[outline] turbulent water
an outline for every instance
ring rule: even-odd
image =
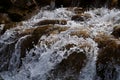
[[[74,79],[83,80],[94,80],[96,75],[96,63],[99,47],[98,49],[98,45],[94,40],[94,38],[99,35],[102,34],[110,35],[111,34],[113,30],[113,26],[119,24],[120,16],[120,11],[116,9],[108,10],[110,9],[102,8],[91,10],[85,12],[83,13],[88,14],[92,17],[84,21],[77,21],[71,20],[71,17],[75,14],[73,10],[68,10],[65,8],[59,8],[52,11],[44,10],[40,10],[39,13],[27,21],[23,21],[21,25],[17,25],[17,27],[7,30],[4,34],[0,36],[0,52],[1,54],[5,52],[4,50],[9,50],[10,55],[2,56],[8,58],[7,56],[11,57],[10,58],[9,64],[8,71],[1,71],[0,73],[1,77],[5,80],[73,80],[71,79],[64,79],[64,76],[67,76],[67,73],[63,75],[60,77],[58,76],[53,79],[48,79],[49,76],[50,78],[50,71],[54,69],[56,65],[60,63],[62,60],[67,58],[71,53],[72,52],[76,51],[83,52],[87,57],[86,63],[79,73],[79,75]],[[36,45],[32,45],[34,46],[30,51],[26,51],[26,55],[22,59],[22,64],[20,61],[21,44],[24,39],[31,35],[26,35],[22,37],[16,37],[19,33],[27,29],[36,28],[40,26],[32,26],[34,25],[40,21],[50,19],[54,20],[59,19],[59,20],[63,19],[68,21],[66,25],[55,24],[54,26],[58,26],[63,28],[66,29],[58,33],[59,32],[54,32],[49,35],[42,35],[39,39],[38,43]],[[76,45],[68,50],[66,49],[60,49],[64,46],[68,44],[73,44]],[[82,36],[79,36],[79,32],[78,34],[77,31],[82,31],[84,32]],[[3,63],[5,64],[0,65],[1,68],[3,66],[7,63]],[[18,68],[20,63],[21,64],[20,68]],[[119,77],[115,80],[120,80]],[[45,43],[48,42],[49,44]],[[9,46],[9,47],[6,46],[10,45]],[[33,55],[34,52],[34,57]]]

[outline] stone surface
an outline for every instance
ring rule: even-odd
[[[120,25],[116,26],[115,26],[113,30],[112,35],[113,35],[117,38],[119,38],[120,36]]]
[[[82,68],[85,64],[86,56],[83,52],[79,52],[76,51],[72,52],[71,53],[67,58],[62,60],[58,65],[56,65],[55,69],[54,69],[50,71],[50,75],[48,75],[49,77],[47,78],[51,80],[54,79],[71,80],[77,80],[79,75],[79,73]],[[72,47],[71,44],[70,46]]]
[[[52,24],[52,25],[56,24],[65,25],[67,24],[67,21],[65,20],[43,20],[41,21],[34,25],[34,26],[47,25]]]
[[[120,66],[120,40],[114,39],[110,39],[108,43],[107,41],[107,44],[99,50],[98,58],[96,64],[97,76],[100,77],[100,80],[117,80],[117,78],[119,75],[119,73],[117,71],[117,66]]]

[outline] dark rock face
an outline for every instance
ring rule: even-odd
[[[15,43],[7,44],[0,43],[0,47],[4,47],[0,50],[0,59],[1,57],[0,62],[0,66],[1,64],[0,68],[0,72],[3,71],[9,70],[8,69],[9,63],[11,56],[12,58],[12,53],[14,50]]]
[[[10,17],[9,19],[8,14],[4,13],[0,13],[0,24],[9,23],[10,21]]]
[[[68,55],[68,57],[64,59],[54,67],[55,68],[51,70],[47,76],[48,76],[48,80],[58,79],[65,80],[77,80],[81,69],[83,68],[86,62],[87,58],[84,52],[80,52],[79,50],[77,51],[73,51],[69,52],[72,54]],[[62,50],[66,49],[68,51],[71,49],[69,48],[75,47],[73,46],[77,46],[73,44],[68,44],[66,45],[62,48],[60,49]],[[69,53],[67,51],[66,53],[64,56],[65,56]]]
[[[114,40],[109,40],[109,42],[107,42],[106,46],[103,47],[105,48],[101,48],[99,53],[97,62],[96,63],[97,76],[101,79],[99,80],[117,80],[118,75],[119,75],[117,71],[117,66],[120,66],[120,41],[116,39],[112,39]]]
[[[1,0],[0,3],[0,13],[3,13],[8,15],[8,19],[9,17],[11,21],[14,22],[19,22],[27,19],[31,17],[32,15],[31,14],[35,12],[37,9],[36,10],[37,5],[34,1],[33,3],[34,0]]]
[[[84,66],[85,62],[84,60],[86,60],[86,57],[84,53],[80,52],[72,52],[72,54],[70,54],[67,58],[62,60],[63,61],[59,63],[56,67],[56,68],[50,71],[50,74],[48,78],[50,79],[48,80],[56,79],[56,78],[64,80],[77,80],[79,75],[79,73],[82,67]]]
[[[9,0],[1,0],[0,3],[0,12],[5,12],[12,6],[12,2]]]
[[[112,35],[113,35],[117,38],[119,38],[120,36],[120,24],[119,26],[115,26],[113,30]]]

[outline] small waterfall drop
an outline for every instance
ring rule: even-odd
[[[96,40],[94,39],[100,35],[105,35],[103,34],[110,36],[113,30],[113,26],[116,25],[120,24],[119,21],[120,19],[119,14],[120,16],[120,11],[116,9],[109,10],[109,9],[104,8],[100,8],[84,12],[83,14],[89,14],[90,16],[91,17],[83,21],[79,21],[71,20],[72,15],[73,16],[77,14],[72,10],[65,8],[57,8],[59,9],[51,10],[52,11],[46,10],[40,10],[39,13],[27,21],[23,21],[21,26],[18,25],[17,27],[7,30],[4,34],[0,36],[0,58],[2,58],[0,64],[0,76],[5,80],[77,80],[102,80],[97,77],[96,65],[97,57],[98,57],[100,49],[98,46],[99,45]],[[47,25],[47,28],[43,29],[45,25],[40,25],[34,26],[35,24],[39,22],[47,19],[52,21],[53,20],[64,20],[68,22],[64,25],[58,23],[60,22],[56,22],[59,24]],[[118,72],[118,76],[119,75],[120,75],[120,67],[119,64],[116,68]],[[27,48],[23,49],[22,48],[23,46],[27,46]],[[117,78],[116,80],[120,80],[120,76],[117,77]],[[81,57],[76,59],[76,55]],[[8,67],[4,68],[6,64],[7,66]],[[77,67],[77,70],[73,69]],[[38,31],[36,30],[42,30],[40,31],[36,32]],[[80,68],[75,66],[80,66]],[[2,71],[1,72],[2,69],[6,69]],[[23,41],[26,40],[26,42]],[[73,58],[71,56],[72,54]],[[43,27],[42,29],[40,28]],[[41,31],[44,30],[46,31]],[[23,55],[25,56],[20,56]],[[77,65],[80,64],[82,65]]]

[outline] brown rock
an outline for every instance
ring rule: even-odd
[[[13,22],[9,22],[11,23],[6,23],[1,32],[2,35],[6,30],[16,27],[17,23]]]
[[[49,75],[48,79],[52,80],[53,79],[70,80],[77,80],[79,75],[79,73],[82,68],[85,64],[86,56],[83,52],[79,52],[75,51],[71,53],[67,58],[62,60],[56,67],[54,67],[56,68],[50,71],[50,75]]]
[[[79,37],[87,38],[90,37],[90,33],[88,29],[83,28],[79,28],[70,33],[71,36],[75,36],[75,35]]]
[[[3,24],[11,22],[9,16],[8,18],[8,14],[4,13],[0,13],[0,24]]]
[[[15,44],[16,42],[14,42],[9,44],[0,43],[0,48],[2,49],[0,50],[0,73],[1,71],[7,71],[9,66],[9,63],[12,56],[13,51],[14,52],[14,47],[15,47]],[[2,47],[2,48],[1,48]]]
[[[119,76],[119,74],[117,72],[117,66],[116,68],[117,65],[120,66],[120,40],[115,39],[111,39],[110,41],[109,39],[109,43],[108,41],[105,47],[100,49],[97,62],[96,63],[97,77],[98,75],[101,79],[102,80],[117,80],[117,76]]]
[[[51,24],[55,25],[54,24],[66,25],[67,23],[67,21],[65,20],[43,20],[34,25],[35,26],[46,25]]]
[[[92,15],[85,13],[81,14],[79,14],[72,16],[71,20],[80,21],[84,21],[92,17],[90,16]]]
[[[117,38],[119,38],[120,36],[120,25],[116,26],[115,26],[113,30],[112,35],[113,35]]]
[[[76,7],[73,9],[74,13],[79,14],[83,13],[84,11],[84,9],[80,7]]]
[[[100,48],[104,48],[108,43],[110,41],[110,37],[111,38],[113,37],[108,35],[102,34],[98,33],[100,34],[98,35],[94,38],[95,42],[99,43],[98,44],[99,49]]]

